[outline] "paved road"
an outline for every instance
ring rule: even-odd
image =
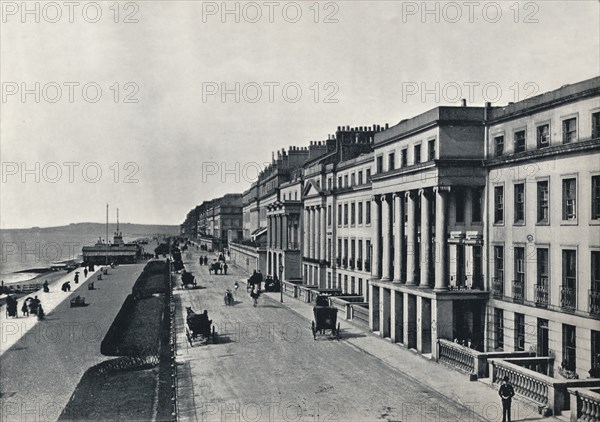
[[[141,264],[122,265],[114,269],[109,269],[109,275],[98,282],[95,277],[90,278],[75,292],[64,294],[63,298],[47,316],[46,320],[39,322],[17,340],[0,358],[0,421],[49,421],[56,420],[65,406],[83,374],[88,368],[108,358],[100,354],[100,344],[145,264]],[[70,308],[69,298],[81,294],[90,305],[86,307]],[[94,281],[96,290],[88,290],[87,285],[90,281]],[[24,322],[25,317],[5,323]]]
[[[344,340],[323,339],[313,340],[309,320],[283,306],[277,301],[263,296],[258,307],[254,308],[243,283],[237,293],[235,307],[225,307],[222,294],[242,275],[209,275],[206,268],[197,264],[198,253],[194,253],[185,267],[197,276],[201,289],[176,291],[179,316],[178,338],[179,358],[183,363],[179,367],[179,409],[183,420],[256,421],[284,420],[293,421],[357,420],[366,421],[386,420],[403,421],[421,420],[465,421],[482,419],[467,408],[428,387],[417,379],[423,374],[407,374],[395,369]],[[190,305],[197,313],[207,309],[219,332],[221,342],[190,348],[183,333],[183,309]]]

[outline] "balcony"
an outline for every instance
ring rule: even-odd
[[[341,257],[337,257],[336,260],[336,266],[339,267],[341,266]]]
[[[358,270],[362,270],[362,259],[359,258],[356,263],[356,269]]]
[[[548,281],[547,277],[543,277],[539,279],[543,284],[535,284],[535,303],[537,307],[543,308],[547,308],[549,303],[549,294]]]
[[[574,312],[576,309],[576,292],[573,288],[565,286],[561,286],[560,295],[560,306],[564,311]]]
[[[371,270],[371,265],[369,260],[365,260],[364,265],[364,269],[366,272],[370,272]]]
[[[600,316],[600,291],[589,290],[588,292],[589,304],[589,313],[594,316]]]
[[[523,303],[524,299],[524,280],[512,280],[512,296],[513,302],[518,303]]]
[[[353,258],[351,258],[349,262],[349,268],[353,270],[355,267],[355,259]]]
[[[342,266],[343,268],[347,268],[348,266],[348,260],[347,258],[343,258],[342,261]]]
[[[498,299],[502,299],[504,295],[504,283],[503,279],[496,277],[492,278],[493,297]]]

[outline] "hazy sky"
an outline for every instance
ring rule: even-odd
[[[423,14],[423,2],[367,1],[242,3],[226,2],[231,14],[223,14],[223,2],[169,1],[101,2],[74,2],[73,7],[63,3],[27,2],[32,13],[23,13],[21,2],[2,2],[1,41],[1,67],[2,95],[0,118],[2,175],[0,210],[0,224],[2,228],[58,225],[84,221],[104,221],[106,202],[120,209],[121,222],[180,224],[191,207],[227,192],[243,192],[264,162],[270,161],[271,151],[326,138],[340,125],[361,126],[398,122],[441,104],[453,104],[472,96],[471,104],[482,105],[486,100],[501,105],[600,74],[599,1],[485,2],[427,2],[430,13]],[[222,87],[231,92],[222,98]]]

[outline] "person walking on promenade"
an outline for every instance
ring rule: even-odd
[[[18,318],[18,311],[17,313],[18,305],[17,307],[18,301],[11,296],[12,295],[7,295],[6,299],[7,311],[9,317]]]
[[[29,316],[29,308],[28,304],[30,300],[31,302],[31,298],[27,298],[23,303],[21,310],[23,314],[23,316]]]
[[[77,284],[79,283],[79,273],[76,273],[74,277],[74,283]]]
[[[505,376],[499,390],[499,394],[501,398],[502,402],[503,414],[502,422],[511,422],[511,404],[512,398],[515,394],[514,389],[509,380],[509,376]]]
[[[228,265],[225,263],[224,262],[222,269],[223,267],[223,272],[226,276],[227,273]]]
[[[87,277],[88,271],[86,267],[84,270],[84,277],[88,278]]]
[[[43,284],[43,289],[44,293],[48,293],[49,291],[49,284],[47,280],[45,280],[45,282]]]
[[[38,321],[42,321],[44,319],[45,315],[43,308],[41,304],[39,304],[38,307],[37,311],[37,315]]]

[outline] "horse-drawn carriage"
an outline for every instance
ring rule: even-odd
[[[183,270],[181,277],[183,287],[187,287],[191,286],[192,287],[196,287],[197,283],[195,277],[192,273]]]
[[[212,337],[213,344],[217,342],[217,334],[214,326],[212,326],[212,320],[207,319],[209,318],[206,310],[203,314],[198,314],[194,313],[191,307],[187,307],[186,328],[186,335],[191,347],[193,347],[195,341],[197,340],[204,344],[208,343]]]
[[[325,334],[326,330],[330,330],[332,336],[339,340],[340,336],[340,324],[337,320],[337,314],[338,310],[335,308],[330,306],[328,296],[324,295],[319,295],[316,299],[316,304],[313,309],[314,319],[312,322],[311,327],[314,339],[316,340],[317,334]]]

